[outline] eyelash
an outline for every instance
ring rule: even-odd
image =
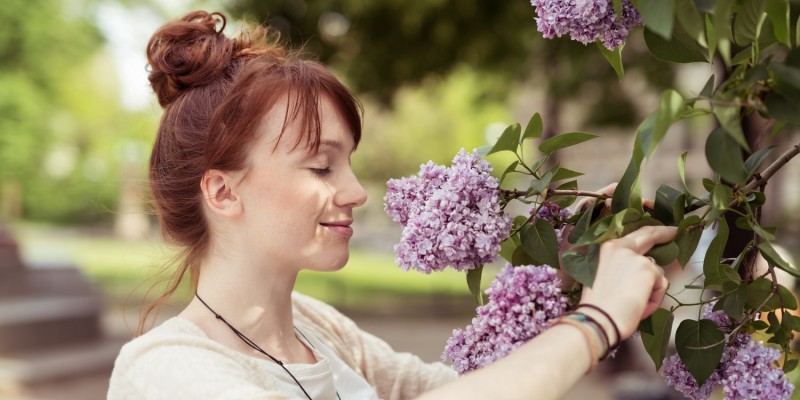
[[[312,173],[318,176],[323,177],[327,175],[332,172],[330,168],[326,167],[327,168],[311,168]]]

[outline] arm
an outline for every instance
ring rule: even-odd
[[[600,341],[600,337],[587,337],[576,327],[559,324],[547,330],[503,359],[487,367],[467,374],[452,382],[425,394],[419,399],[530,399],[555,399],[563,396],[589,368],[592,362],[589,340]],[[666,290],[667,282],[662,270],[643,255],[655,244],[667,242],[675,236],[675,227],[645,227],[629,235],[604,243],[601,247],[599,268],[592,288],[584,288],[581,302],[595,305],[605,310],[614,321],[609,321],[601,314],[589,309],[581,310],[599,321],[612,341],[623,340],[633,334],[640,320],[655,311],[660,304]],[[621,337],[617,338],[612,327],[612,322],[619,327]]]

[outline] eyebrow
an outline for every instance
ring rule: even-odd
[[[343,146],[341,142],[333,140],[323,140],[320,142],[320,146],[329,146],[339,150],[343,148]]]
[[[328,146],[331,147],[336,150],[343,150],[345,146],[344,146],[342,142],[334,140],[322,140],[320,143],[320,147],[324,146]],[[350,150],[350,154],[351,153],[356,149],[354,148]]]

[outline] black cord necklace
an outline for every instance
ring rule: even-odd
[[[294,381],[309,400],[313,400],[303,386],[299,381],[284,364],[283,362],[268,353],[226,321],[222,316],[217,313],[200,297],[198,293],[194,294],[200,302],[210,311],[215,315],[216,319],[220,320],[226,325],[244,342],[250,347],[262,354],[266,356],[282,368]],[[295,327],[294,329],[298,331],[313,348],[313,344]],[[337,390],[336,392],[337,398],[341,400]]]

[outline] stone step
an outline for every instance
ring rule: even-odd
[[[111,371],[115,359],[126,339],[122,338],[102,338],[94,340],[45,349],[35,349],[17,353],[12,356],[0,355],[0,399],[4,392],[10,392],[23,386],[39,384],[47,382],[72,378],[101,371]]]
[[[96,339],[100,336],[100,326],[99,321],[102,310],[101,298],[93,294],[38,297],[30,296],[5,298],[0,298],[0,355],[9,354],[36,348],[43,348]]]

